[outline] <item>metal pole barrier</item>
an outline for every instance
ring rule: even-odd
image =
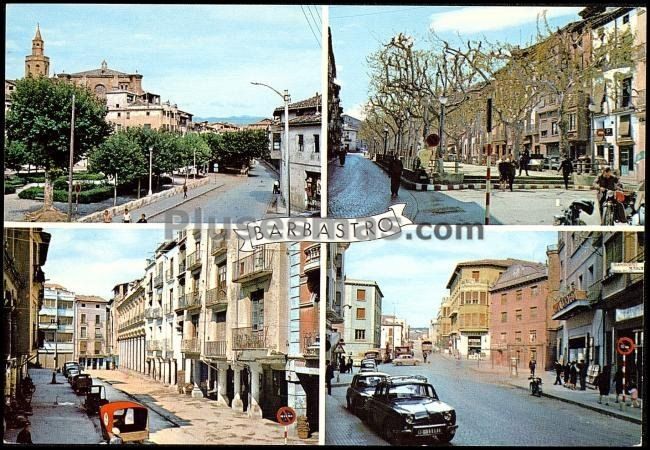
[[[490,201],[491,179],[490,167],[491,159],[491,151],[492,137],[491,133],[492,127],[492,99],[488,97],[487,102],[487,110],[486,117],[487,121],[486,126],[488,142],[487,145],[487,160],[486,183],[485,206],[485,225],[489,225],[490,209]]]

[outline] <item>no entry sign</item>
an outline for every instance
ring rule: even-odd
[[[630,355],[635,349],[635,345],[633,340],[628,337],[622,337],[618,339],[616,347],[617,352],[621,355],[626,356]]]
[[[276,417],[279,423],[284,426],[288,426],[294,423],[296,419],[296,412],[291,407],[285,406],[280,408],[277,412]]]

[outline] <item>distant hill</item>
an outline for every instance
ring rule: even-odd
[[[244,115],[242,116],[218,117],[193,117],[193,122],[199,122],[208,121],[209,123],[218,122],[225,122],[234,124],[239,125],[246,125],[250,124],[255,123],[265,118],[260,116],[250,116]]]

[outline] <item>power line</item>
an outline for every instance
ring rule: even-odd
[[[316,13],[319,20],[319,22],[323,23],[322,22],[322,19],[318,10],[318,7],[315,5],[311,5]]]
[[[309,12],[313,22],[316,30],[320,30],[322,25],[322,21],[319,20],[319,22],[316,21],[312,12],[312,9],[309,7],[307,8]],[[319,39],[319,46],[321,45]]]
[[[310,29],[320,48],[321,44],[315,32],[314,31],[310,21],[306,14],[302,5],[301,4],[301,9]]]

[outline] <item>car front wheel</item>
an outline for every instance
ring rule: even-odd
[[[384,435],[386,439],[390,444],[399,446],[403,444],[403,440],[400,432],[401,428],[397,422],[391,421],[387,421],[382,427],[384,431]]]
[[[439,441],[444,443],[448,443],[454,438],[455,434],[455,430],[451,430],[453,431],[447,431],[443,433],[439,436]]]

